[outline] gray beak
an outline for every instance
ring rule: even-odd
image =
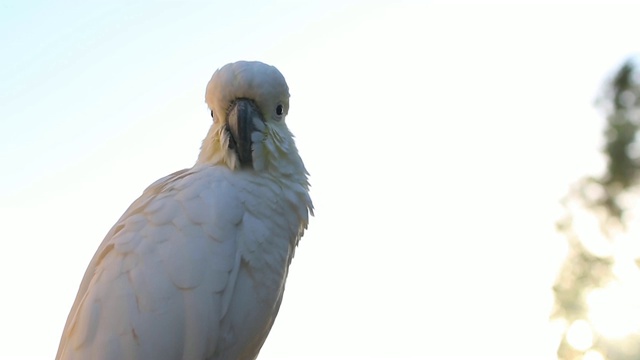
[[[237,99],[228,113],[227,121],[230,137],[229,148],[234,149],[237,154],[242,167],[253,167],[252,150],[252,141],[251,136],[253,132],[257,130],[255,122],[263,122],[261,114],[258,108],[253,101],[246,99]]]

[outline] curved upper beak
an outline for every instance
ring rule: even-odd
[[[242,167],[252,167],[253,163],[252,154],[252,132],[263,129],[264,123],[261,113],[255,103],[248,99],[237,99],[233,104],[227,116],[227,123],[231,137],[229,147],[235,149],[239,160]]]

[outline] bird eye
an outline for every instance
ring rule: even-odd
[[[214,117],[214,114],[212,109],[210,113],[212,118]]]
[[[278,106],[277,104],[276,111],[276,115],[280,116],[283,115],[284,109],[283,105],[279,104]]]

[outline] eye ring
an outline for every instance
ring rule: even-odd
[[[278,104],[276,107],[275,111],[277,116],[282,116],[284,113],[284,108],[282,104]]]

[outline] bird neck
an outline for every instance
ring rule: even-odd
[[[253,144],[253,159],[252,168],[242,168],[237,154],[229,145],[229,134],[222,122],[214,122],[202,143],[201,150],[195,165],[224,166],[234,171],[253,171],[260,174],[272,177],[278,182],[298,185],[308,191],[308,173],[298,153],[293,136],[285,126],[268,126],[265,132],[263,141]]]

